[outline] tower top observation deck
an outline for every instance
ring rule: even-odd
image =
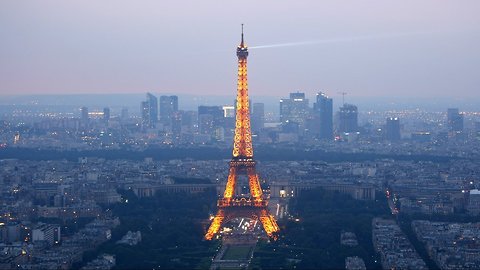
[[[243,25],[242,23],[241,41],[240,45],[237,48],[237,57],[240,59],[246,59],[248,55],[248,48],[244,41]]]

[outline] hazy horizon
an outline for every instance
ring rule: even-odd
[[[122,93],[100,94],[66,94],[18,95],[4,95],[0,102],[0,106],[26,106],[30,107],[35,106],[60,106],[79,107],[86,106],[94,110],[100,110],[106,107],[115,107],[119,108],[124,107],[132,108],[134,113],[139,110],[140,102],[145,100],[146,91],[143,93]],[[353,96],[345,95],[345,102],[357,105],[360,111],[364,112],[369,110],[378,111],[400,110],[407,109],[420,109],[430,111],[444,111],[448,108],[456,107],[463,111],[477,111],[480,104],[480,98],[469,98],[425,97],[413,99],[408,97],[369,97]],[[160,93],[153,91],[151,93],[158,97],[162,95],[177,95],[179,98],[179,109],[184,110],[196,110],[199,105],[213,106],[232,105],[236,95],[203,95],[171,93]],[[251,95],[251,103],[261,102],[265,104],[265,111],[278,113],[279,107],[279,100],[282,98],[288,98],[288,94],[280,96],[267,96]],[[335,110],[342,105],[342,96],[338,94],[332,97]],[[315,95],[306,94],[309,101],[311,107],[315,101]]]

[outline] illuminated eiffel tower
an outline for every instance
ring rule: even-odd
[[[243,38],[243,23],[242,27],[241,44],[237,47],[238,67],[237,96],[236,105],[236,120],[233,150],[233,157],[229,164],[229,174],[223,198],[219,199],[217,204],[218,211],[211,224],[204,238],[210,240],[218,233],[223,224],[234,218],[241,217],[246,217],[261,221],[265,231],[270,238],[276,239],[279,228],[274,218],[269,212],[267,208],[268,201],[264,197],[255,167],[256,163],[253,158],[252,136],[251,135],[249,103],[247,76],[247,62],[248,50]],[[235,192],[237,181],[239,175],[246,175],[248,178],[250,193],[250,197],[242,197],[236,196]]]

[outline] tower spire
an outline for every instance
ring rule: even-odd
[[[241,42],[240,46],[243,47],[244,47],[244,25],[242,22],[241,27]]]

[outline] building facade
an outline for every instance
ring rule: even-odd
[[[339,123],[338,127],[338,131],[341,133],[345,133],[356,132],[358,131],[358,110],[357,106],[350,104],[345,103],[342,107],[341,106],[338,116]]]
[[[314,118],[316,123],[315,127],[317,127],[316,133],[319,139],[332,140],[333,138],[333,102],[332,98],[330,98],[324,93],[321,92],[316,95],[316,103],[314,103]]]
[[[174,96],[160,96],[159,113],[159,122],[163,124],[164,125],[171,125],[172,123],[172,118],[174,114],[178,111],[178,96],[172,95]]]
[[[158,121],[158,100],[153,94],[149,93],[147,93],[147,99],[141,103],[142,121],[142,125],[146,128],[155,128]]]
[[[305,128],[306,119],[308,118],[309,114],[309,109],[308,104],[309,100],[305,98],[305,93],[298,92],[294,93],[290,93],[290,97],[287,99],[280,99],[280,119],[283,124],[295,123],[301,129]]]
[[[395,117],[390,117],[386,119],[386,134],[385,132],[386,138],[387,140],[392,142],[399,141],[401,138],[400,126],[400,122],[399,118]]]

